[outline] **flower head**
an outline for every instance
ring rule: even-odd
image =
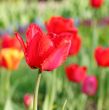
[[[72,31],[72,30],[74,27],[74,21],[73,20],[69,18],[65,18],[60,16],[53,16],[49,21],[45,22],[46,27],[48,32],[52,32],[56,34],[60,34],[60,33],[68,31]]]
[[[87,68],[84,66],[82,66],[82,67],[76,64],[72,64],[66,67],[66,73],[67,77],[71,82],[80,83],[84,80],[86,76],[86,72]]]
[[[104,1],[105,0],[90,0],[90,5],[94,8],[100,8],[102,5]]]
[[[11,37],[8,35],[3,35],[3,37],[1,39],[1,43],[0,58],[0,66],[5,68],[9,70],[16,70],[18,68],[20,61],[21,60],[23,56],[23,52],[21,51],[21,47],[18,41],[15,37]]]
[[[58,38],[60,37],[56,37],[59,35],[53,34],[47,34],[47,35],[43,33],[39,26],[35,24],[31,24],[28,28],[26,32],[26,42],[25,44],[21,36],[17,33],[16,32],[16,36],[21,44],[22,45],[26,60],[27,64],[32,68],[39,68],[42,72],[43,70],[50,71],[58,67],[64,62],[68,55],[71,44],[71,42],[70,38],[66,38],[68,37],[58,40],[58,43],[56,43]]]
[[[99,47],[98,46],[95,50],[95,58],[98,65],[104,67],[109,67],[109,48]]]
[[[98,85],[97,80],[95,76],[87,76],[83,82],[82,87],[82,89],[83,93],[88,94],[86,95],[92,96],[96,94],[97,88]]]
[[[25,94],[24,97],[24,104],[26,108],[31,108],[31,107],[33,100],[33,96],[30,94]]]
[[[20,61],[23,57],[23,52],[16,49],[10,48],[3,48],[5,49],[1,49],[0,54],[0,66],[1,66],[9,70],[16,70],[18,68]]]
[[[73,20],[69,18],[66,18],[59,16],[55,17],[53,17],[47,22],[46,23],[46,28],[49,34],[50,33],[60,34],[60,38],[61,36],[63,38],[67,36],[71,37],[71,46],[69,52],[70,57],[71,55],[75,55],[79,52],[81,45],[81,39],[79,33],[78,35],[78,30],[77,29],[74,25],[74,21]]]
[[[12,48],[19,49],[20,51],[21,47],[20,44],[17,39],[16,37],[12,37],[6,34],[7,35],[3,35],[1,39],[1,48]]]

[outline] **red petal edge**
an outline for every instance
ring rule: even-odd
[[[26,46],[21,36],[16,32],[15,35],[16,37],[19,41],[23,49],[23,50],[25,54],[26,49]]]
[[[62,44],[64,45],[61,45],[52,52],[48,57],[49,58],[46,58],[42,65],[42,71],[45,70],[50,71],[60,66],[66,59],[68,55],[71,44],[71,41],[66,41]]]

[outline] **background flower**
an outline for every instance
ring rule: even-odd
[[[95,50],[95,58],[98,65],[104,67],[109,67],[109,48],[101,47],[97,47]]]
[[[3,67],[4,67],[9,70],[16,70],[18,68],[20,61],[23,57],[23,52],[21,51],[21,47],[18,41],[15,37],[11,37],[8,35],[2,35],[1,42],[0,58],[0,66]]]
[[[87,76],[84,80],[82,85],[82,89],[83,93],[88,94],[86,95],[92,96],[96,94],[98,86],[98,82],[95,76]]]
[[[94,8],[100,8],[103,4],[104,0],[90,0],[90,5]]]
[[[87,68],[84,66],[80,66],[77,64],[72,64],[66,67],[66,73],[67,77],[71,82],[80,83],[85,79],[86,75]]]

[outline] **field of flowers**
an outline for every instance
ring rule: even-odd
[[[42,0],[37,1],[33,0],[7,0],[9,1],[3,0],[5,1],[0,1],[0,110],[109,110],[109,14],[109,0],[54,0],[50,0],[46,1]]]

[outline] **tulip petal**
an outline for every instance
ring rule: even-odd
[[[21,36],[17,33],[15,33],[16,38],[18,39],[23,49],[23,50],[25,54],[26,48],[26,46]]]
[[[18,50],[19,49],[8,48],[10,49],[2,49],[0,54],[2,55],[2,66],[5,67],[10,70],[14,70],[17,69],[21,59],[23,56],[23,52]]]
[[[84,80],[82,86],[82,92],[90,96],[94,96],[96,94],[98,86],[98,82],[96,76],[87,76]]]
[[[42,71],[45,70],[50,71],[60,66],[65,60],[67,58],[71,43],[70,41],[66,41],[62,44],[64,45],[61,45],[52,52],[48,57],[49,58],[46,58],[44,62],[42,64]]]
[[[71,40],[72,38],[72,33],[70,32],[63,32],[63,33],[56,35],[58,34],[52,33],[48,33],[49,38],[52,40],[56,48],[57,47],[62,43],[63,43],[63,40]]]
[[[59,16],[53,16],[49,21],[45,22],[46,27],[48,32],[52,32],[58,34],[62,33],[63,32],[71,31],[73,29],[74,25],[74,21],[72,19],[66,18]]]
[[[52,52],[53,51],[51,51],[53,47],[54,49],[54,46],[51,40],[47,37],[43,35],[44,36],[40,36],[40,33],[38,36],[37,33],[28,45],[27,44],[27,49],[26,58],[27,62],[30,66],[30,67],[34,68],[39,67],[39,69],[41,64],[47,56]]]
[[[1,43],[1,47],[4,48],[12,48],[21,49],[21,46],[19,42],[16,37],[12,37],[6,34],[5,34],[1,37],[3,37]]]
[[[75,55],[79,52],[81,45],[81,40],[79,36],[77,34],[75,37],[75,34],[72,38],[72,42],[71,47],[69,53],[69,55]]]
[[[97,62],[97,63],[99,66],[108,67],[109,65],[109,48],[97,47],[95,51],[95,58]]]
[[[31,41],[33,37],[37,34],[43,35],[42,31],[41,31],[40,27],[33,23],[33,24],[30,25],[27,30],[26,33],[27,42]]]
[[[69,81],[77,83],[79,83],[83,82],[84,78],[85,80],[86,74],[86,67],[84,66],[80,66],[76,64],[72,64],[66,67],[66,73],[67,77],[69,80]]]

